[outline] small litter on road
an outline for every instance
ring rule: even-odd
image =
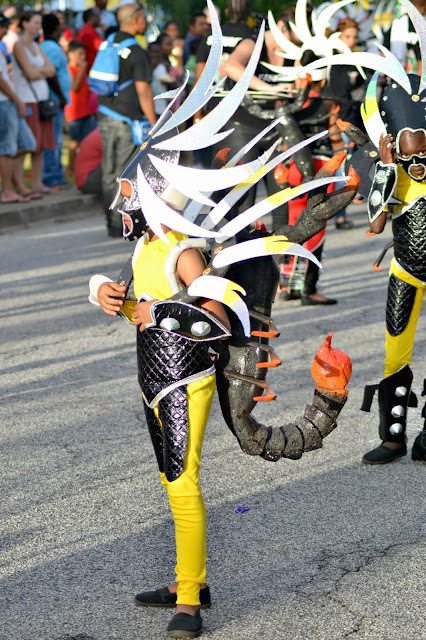
[[[250,507],[246,506],[238,505],[235,508],[235,512],[238,513],[243,513],[250,510]]]

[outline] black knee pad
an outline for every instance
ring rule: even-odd
[[[394,337],[399,335],[404,331],[408,324],[409,320],[414,304],[417,289],[412,285],[401,280],[392,273],[389,281],[386,311],[386,326],[390,335]]]

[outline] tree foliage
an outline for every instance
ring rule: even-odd
[[[148,0],[147,5],[155,9],[160,5],[164,13],[166,20],[171,19],[175,20],[179,26],[182,33],[187,33],[190,16],[193,12],[203,11],[206,6],[206,0],[163,0],[159,3],[154,0]],[[291,5],[291,0],[269,0],[266,6],[264,0],[251,0],[251,13],[256,16],[266,16],[267,11],[265,6],[269,9],[277,16],[287,7]],[[219,7],[221,11],[222,19],[225,19],[226,0],[213,0],[215,5]]]

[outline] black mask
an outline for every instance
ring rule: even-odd
[[[402,159],[397,156],[397,160],[399,164],[403,167],[406,172],[410,177],[412,179],[417,182],[421,182],[425,181],[426,177],[426,163],[425,165],[426,157],[421,157],[417,155],[413,155],[408,159]],[[415,165],[421,165],[424,169],[423,176],[417,176],[411,173],[411,168]]]
[[[405,158],[401,158],[400,153],[401,153],[400,146],[400,137],[403,132],[408,130],[414,134],[421,133],[426,137],[426,132],[424,128],[414,129],[406,127],[396,135],[396,159],[413,181],[422,182],[426,180],[426,156],[414,153]],[[412,168],[420,166],[423,170],[423,174],[416,175],[412,172]]]
[[[131,227],[129,230],[124,221],[124,216],[123,219],[123,236],[125,240],[130,241],[138,240],[140,238],[147,232],[148,226],[145,218],[141,210],[142,209],[132,210],[129,211],[125,209],[126,202],[123,203],[123,208],[117,210],[122,216],[126,215],[130,219],[131,223]]]
[[[129,181],[132,187],[132,193],[130,198],[124,197],[121,206],[117,211],[122,215],[123,223],[123,236],[125,240],[130,241],[137,240],[145,234],[148,228],[148,226],[144,215],[141,210],[137,193],[136,186],[134,181]],[[128,228],[124,221],[124,216],[127,216],[131,222],[131,229]]]

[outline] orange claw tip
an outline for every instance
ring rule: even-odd
[[[376,235],[373,231],[367,231],[366,234],[367,237],[372,237]]]
[[[372,268],[377,272],[381,272],[384,270],[378,266],[380,265],[374,264]]]
[[[322,172],[325,171],[327,175],[333,175],[341,165],[345,159],[347,155],[344,151],[339,151],[334,155],[324,164],[322,168]]]
[[[228,155],[231,150],[231,148],[223,148],[218,151],[213,160],[212,164],[213,168],[220,168],[226,164],[228,160]]]
[[[350,357],[342,351],[332,348],[331,341],[333,333],[330,333],[326,338],[316,354],[314,358],[311,370],[311,374],[318,387],[328,391],[344,391],[352,373],[352,366]]]
[[[288,181],[289,173],[289,169],[282,164],[283,163],[279,163],[275,169],[273,175],[274,179],[277,184],[286,184]]]
[[[339,117],[336,121],[336,124],[340,131],[344,132],[347,128],[352,126],[350,122],[345,121],[340,118]]]
[[[351,166],[350,165],[348,172],[349,180],[346,182],[345,187],[348,188],[348,187],[352,189],[354,187],[358,188],[360,183],[360,179],[358,174],[355,169]]]

